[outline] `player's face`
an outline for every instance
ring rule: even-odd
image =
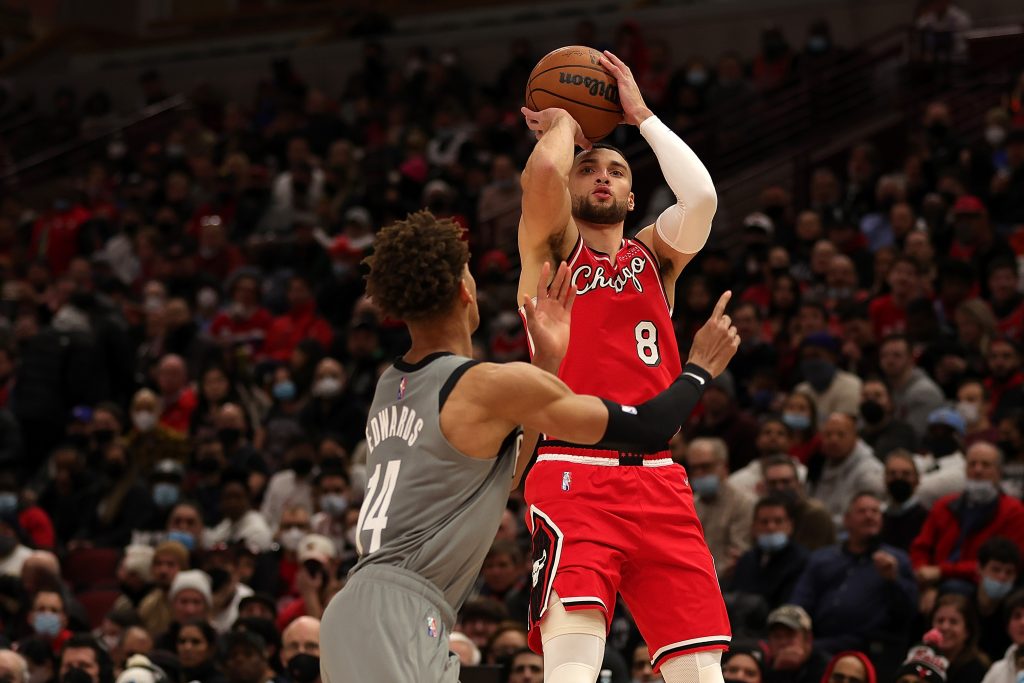
[[[611,225],[621,223],[634,205],[634,197],[631,191],[632,176],[628,165],[622,155],[612,150],[597,149],[582,153],[577,157],[569,176],[569,189],[572,202],[572,214],[575,218],[592,223]]]

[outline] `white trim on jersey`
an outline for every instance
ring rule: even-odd
[[[595,602],[598,603],[607,611],[607,606],[602,599],[596,596],[581,596],[569,598],[564,598],[559,595],[559,599],[563,605],[573,605],[581,603],[591,603]]]
[[[647,245],[640,240],[633,238],[629,238],[629,241],[637,244],[648,260],[655,266],[655,270],[657,274],[657,280],[668,309],[670,317],[673,313],[673,308],[668,303],[668,295],[662,278],[660,262],[653,248]]]
[[[536,616],[538,621],[544,616],[548,608],[548,602],[550,598],[561,555],[562,543],[564,536],[560,529],[549,516],[544,513],[535,505],[531,505],[530,509],[531,517],[535,515],[542,518],[547,524],[551,530],[555,532],[557,539],[553,556],[549,561],[549,566],[550,570],[548,582],[544,592],[540,614]]]
[[[583,249],[585,245],[582,236],[580,235],[568,261],[568,265],[571,270],[575,265],[577,260]]]
[[[529,354],[531,358],[536,354],[535,346],[527,322],[527,317],[525,311],[525,306],[521,305],[518,309],[525,330],[527,335],[528,347]],[[537,302],[537,297],[530,298],[535,306]]]
[[[717,635],[713,636],[706,636],[677,642],[669,644],[659,649],[651,657],[652,663],[657,661],[662,655],[671,650],[683,647],[699,646],[705,643],[731,642],[731,636],[725,635]]]
[[[604,466],[619,466],[619,461],[613,457],[587,456],[570,454],[550,453],[538,455],[537,461],[555,461],[568,462],[576,464]],[[660,467],[669,466],[673,464],[672,458],[661,458],[657,459],[643,460],[643,467]]]

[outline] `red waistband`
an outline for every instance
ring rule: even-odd
[[[563,444],[556,442],[543,442],[538,448],[538,455],[552,454],[571,455],[590,457],[599,457],[618,460],[625,455],[631,456],[645,461],[650,460],[660,460],[673,457],[668,449],[653,453],[637,454],[607,449],[590,448],[582,446]]]

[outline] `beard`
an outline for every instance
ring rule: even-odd
[[[628,206],[626,200],[612,202],[606,205],[598,205],[590,202],[590,195],[584,195],[573,198],[572,213],[573,217],[590,223],[610,225],[623,222],[628,212]]]

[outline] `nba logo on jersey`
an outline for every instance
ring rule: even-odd
[[[563,473],[562,484],[562,491],[569,491],[571,486],[571,473],[567,471]]]
[[[406,395],[407,383],[407,378],[402,376],[399,386],[397,397],[398,400],[402,400]]]
[[[437,638],[439,634],[437,623],[434,617],[427,617],[427,632],[429,637],[433,638]]]

